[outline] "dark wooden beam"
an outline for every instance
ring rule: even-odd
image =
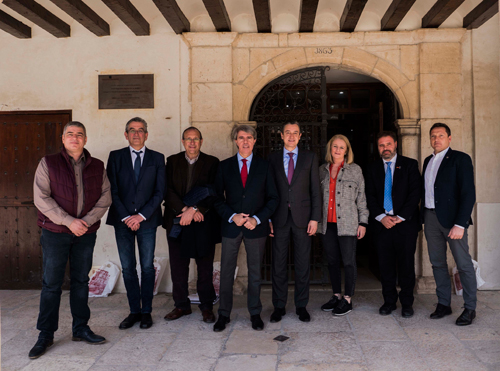
[[[364,8],[368,0],[347,0],[343,13],[340,20],[340,32],[353,32],[358,22]]]
[[[3,4],[7,6],[46,31],[59,38],[70,36],[70,26],[33,0],[3,0]]]
[[[225,6],[223,0],[202,0],[210,16],[217,31],[222,32],[231,32],[231,23]]]
[[[176,34],[180,34],[184,32],[190,32],[190,23],[182,11],[177,4],[176,0],[152,0],[170,25]]]
[[[126,26],[130,28],[135,35],[140,36],[146,36],[150,34],[150,25],[139,12],[129,0],[102,0],[122,21]]]
[[[258,30],[259,33],[269,33],[272,31],[271,28],[270,5],[270,0],[252,0],[253,2],[254,11]]]
[[[434,5],[422,19],[422,28],[438,28],[458,7],[466,0],[438,0]]]
[[[0,10],[0,29],[18,38],[31,38],[31,28],[14,18],[8,14]]]
[[[499,12],[499,0],[484,0],[475,8],[468,14],[464,18],[463,23],[463,27],[469,29],[474,29],[479,27]]]
[[[301,4],[300,17],[300,21],[299,32],[313,32],[313,30],[317,9],[319,0],[302,0]]]
[[[110,35],[109,24],[105,21],[81,0],[50,0],[55,4],[82,25],[97,36],[106,36]]]
[[[381,31],[394,31],[408,12],[415,2],[417,0],[393,0],[391,4],[382,18],[381,23]]]

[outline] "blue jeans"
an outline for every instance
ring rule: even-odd
[[[90,310],[88,304],[88,291],[89,273],[91,269],[94,247],[96,239],[96,232],[77,237],[71,234],[51,232],[42,228],[41,242],[43,253],[43,279],[40,303],[40,310],[36,328],[41,331],[39,338],[53,339],[54,333],[58,328],[59,310],[64,276],[68,259],[70,263],[70,306],[73,319],[73,334],[77,334],[88,327],[88,321],[90,317]]]
[[[153,263],[154,257],[156,237],[156,228],[140,228],[136,231],[133,231],[124,224],[119,226],[115,226],[115,233],[125,286],[127,291],[127,297],[129,302],[130,312],[134,314],[141,313],[151,313],[155,278],[155,271]],[[136,267],[135,240],[136,236],[139,253],[139,259],[141,267],[141,286],[139,282]]]

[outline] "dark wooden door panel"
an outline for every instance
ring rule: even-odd
[[[34,175],[40,159],[46,155],[58,152],[62,146],[61,138],[64,125],[71,120],[71,111],[48,111],[46,112],[0,112],[0,127],[2,131],[0,138],[1,163],[0,182],[0,225],[2,237],[0,241],[0,289],[33,289],[41,287],[42,267],[42,253],[40,243],[40,228],[36,225],[37,211],[33,203],[33,187]]]

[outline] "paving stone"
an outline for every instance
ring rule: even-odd
[[[289,333],[290,339],[280,345],[281,362],[286,363],[290,363],[305,364],[310,362],[319,363],[327,363],[334,364],[340,361],[347,363],[359,363],[364,361],[361,349],[357,343],[353,334],[349,332],[344,333]]]
[[[0,329],[0,333],[1,343],[2,345],[16,336],[20,333],[20,330],[16,329],[2,329],[4,328]]]
[[[45,355],[35,360],[31,360],[27,366],[22,370],[24,371],[77,371],[87,370],[95,363],[95,359],[91,357],[76,356],[68,354],[69,355],[62,355],[56,358],[45,357]]]
[[[405,341],[409,339],[396,320],[391,316],[381,316],[377,313],[373,313],[373,311],[363,310],[353,310],[348,316],[349,320],[352,324],[357,338],[359,342],[370,341]]]
[[[495,341],[487,340],[482,340],[478,341],[464,341],[464,344],[483,362],[489,364],[500,364],[500,340],[493,340]]]
[[[35,307],[23,307],[22,310],[18,309],[9,311],[2,311],[1,316],[1,325],[2,329],[8,329],[25,330],[30,329],[35,327],[36,323],[38,317],[39,309]]]
[[[88,370],[90,371],[155,371],[157,370],[156,366],[148,366],[142,365],[144,366],[136,365],[132,366],[116,365],[117,366],[111,365],[95,365]]]
[[[279,334],[275,332],[248,330],[236,330],[235,328],[232,332],[226,344],[224,353],[229,354],[277,354],[278,350],[278,343],[272,339]]]
[[[369,369],[362,364],[341,363],[331,364],[313,364],[300,365],[296,364],[280,363],[278,366],[278,370],[283,371],[364,371]]]
[[[387,342],[365,342],[360,344],[362,349],[368,366],[370,370],[388,370],[392,369],[419,370],[431,370],[426,364],[425,359],[418,353],[416,348],[410,341],[400,342]]]
[[[226,339],[230,333],[229,328],[226,328],[226,330],[221,332],[213,332],[213,323],[209,324],[202,321],[201,316],[200,319],[192,318],[188,321],[183,329],[183,331],[178,334],[178,339],[183,340],[197,339],[202,340],[213,340]]]
[[[135,334],[127,335],[120,340],[99,359],[96,365],[103,365],[107,364],[116,365],[157,365],[162,358],[167,349],[174,340],[176,335],[167,333],[160,334],[154,333],[148,333],[146,334]]]
[[[158,365],[158,370],[184,370],[188,371],[195,370],[208,370],[216,363],[222,348],[224,340],[195,340],[191,339],[187,340],[181,340],[177,339],[169,348]]]
[[[282,327],[285,332],[311,332],[315,333],[322,332],[345,332],[351,330],[349,323],[346,316],[338,317],[332,315],[332,312],[324,312],[320,310],[309,311],[311,318],[311,322],[301,322],[295,312],[288,314],[282,319],[283,327]]]
[[[40,296],[40,290],[1,290],[0,301],[0,306],[2,309],[2,311],[10,309],[16,308],[21,305],[32,299]]]
[[[23,330],[17,335],[2,345],[1,350],[1,366],[2,370],[10,369],[15,370],[19,370],[31,362],[28,356],[29,351],[35,344],[37,340],[39,331],[33,329],[28,330]],[[48,353],[53,348],[49,348]]]
[[[215,368],[215,371],[257,371],[255,370],[264,371],[275,371],[276,367],[277,359],[277,355],[233,355],[220,358]]]

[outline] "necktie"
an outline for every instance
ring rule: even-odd
[[[134,163],[134,170],[136,182],[137,182],[139,177],[141,166],[141,161],[140,154],[143,152],[141,151],[138,152],[134,151],[132,152],[137,155]]]
[[[288,181],[290,185],[293,177],[294,171],[294,164],[293,155],[295,155],[291,152],[288,153],[288,154],[290,158],[288,166]]]
[[[241,178],[243,186],[245,189],[247,179],[248,177],[248,169],[246,164],[247,160],[246,159],[242,159],[243,165],[241,171]]]
[[[387,162],[387,169],[385,174],[385,178],[384,199],[384,208],[387,212],[393,210],[392,195],[392,177],[391,166],[391,162]]]

